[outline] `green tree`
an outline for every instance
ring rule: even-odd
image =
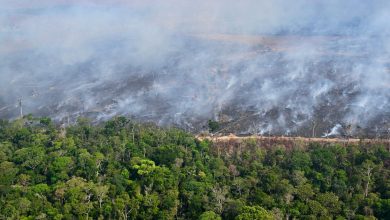
[[[213,133],[217,131],[218,131],[218,130],[220,127],[219,123],[215,121],[211,120],[209,120],[208,123],[209,131]]]
[[[199,216],[199,220],[221,220],[221,217],[214,212],[212,211],[208,211],[204,212]]]
[[[0,163],[0,193],[5,194],[9,191],[11,186],[16,180],[16,176],[19,170],[19,169],[15,167],[15,166],[12,162],[6,161],[4,161]]]
[[[263,208],[259,206],[244,206],[241,211],[239,215],[236,218],[236,220],[270,220],[274,219],[274,218],[271,213],[270,213],[266,210]]]

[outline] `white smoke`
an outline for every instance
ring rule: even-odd
[[[265,133],[271,132],[289,134],[305,130],[312,134],[313,120],[317,130],[326,131],[335,124],[354,124],[367,129],[378,123],[385,128],[390,120],[390,64],[389,59],[390,43],[388,36],[390,29],[388,24],[390,5],[387,1],[336,0],[320,1],[300,0],[296,1],[278,0],[273,1],[253,0],[180,1],[176,0],[154,1],[148,0],[116,1],[62,1],[34,0],[26,2],[1,0],[0,12],[0,117],[12,118],[18,115],[14,104],[22,96],[25,112],[34,114],[61,117],[85,115],[104,120],[118,114],[134,116],[143,120],[152,120],[161,124],[178,124],[192,129],[199,123],[212,118],[218,119],[221,113],[241,123],[237,129]]]
[[[341,124],[336,124],[330,131],[330,132],[324,134],[322,137],[327,137],[338,136],[342,135],[342,129],[343,129]]]

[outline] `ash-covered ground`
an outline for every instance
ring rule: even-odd
[[[343,2],[319,3],[303,0],[297,1],[294,6],[284,0],[272,6],[265,1],[244,1],[240,3],[232,1],[230,6],[221,0],[211,4],[180,3],[172,9],[173,0],[165,2],[135,1],[131,3],[117,2],[112,4],[89,1],[55,3],[44,1],[35,5],[6,2],[0,17],[0,104],[0,118],[13,119],[20,115],[19,98],[23,113],[38,116],[49,116],[61,123],[72,123],[80,116],[89,117],[96,122],[109,119],[117,115],[125,115],[140,121],[151,121],[164,126],[177,126],[196,133],[207,130],[208,119],[218,121],[221,133],[301,136],[343,136],[390,137],[390,30],[387,24],[389,4],[383,1],[367,4],[351,0]]]

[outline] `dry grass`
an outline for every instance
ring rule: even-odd
[[[219,136],[203,135],[199,135],[195,137],[199,140],[210,140],[214,142],[238,142],[253,139],[251,140],[266,141],[279,142],[279,141],[283,142],[287,141],[296,142],[313,143],[311,142],[322,143],[362,143],[360,142],[367,143],[390,143],[390,140],[386,139],[369,139],[347,138],[322,138],[316,137],[312,138],[302,137],[275,136],[263,136],[259,135],[243,136],[237,136],[233,134],[228,135]]]

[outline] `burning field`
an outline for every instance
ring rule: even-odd
[[[23,114],[52,117],[61,123],[73,123],[79,116],[88,117],[97,122],[119,115],[125,115],[140,121],[149,121],[165,126],[177,126],[195,133],[208,131],[207,120],[217,121],[220,126],[216,133],[227,134],[248,135],[252,134],[315,137],[390,137],[390,47],[387,9],[390,5],[381,0],[376,3],[363,3],[352,0],[336,2],[309,4],[307,0],[300,0],[293,4],[278,0],[279,4],[270,4],[265,1],[225,1],[186,3],[171,0],[164,2],[134,1],[111,4],[91,1],[51,3],[47,0],[35,5],[6,3],[0,21],[0,118],[11,119]]]

